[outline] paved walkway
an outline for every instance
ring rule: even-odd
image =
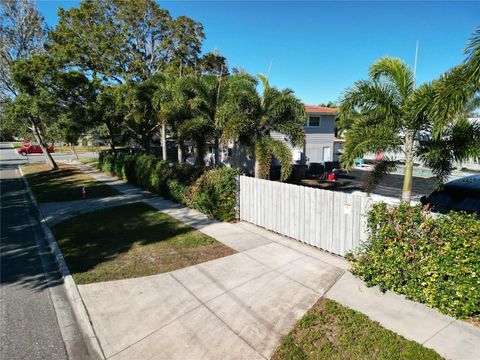
[[[143,201],[209,235],[238,251],[237,254],[168,273],[146,277],[85,285],[80,285],[79,289],[106,356],[115,359],[139,359],[154,358],[177,359],[268,359],[296,321],[323,295],[365,314],[385,327],[435,350],[448,359],[480,359],[480,329],[442,314],[421,304],[406,300],[403,296],[388,292],[383,294],[376,288],[368,288],[347,271],[348,264],[341,258],[244,222],[233,224],[216,222],[195,211],[163,199],[149,196],[137,188],[81,165],[83,169],[99,180],[103,181],[132,196],[142,196]],[[63,216],[74,215],[76,205],[69,203]]]

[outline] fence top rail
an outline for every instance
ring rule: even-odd
[[[258,178],[253,177],[244,175],[238,175],[242,178],[249,179],[249,180],[267,184],[268,183],[275,184],[279,184],[282,186],[290,186],[302,188],[307,188],[322,192],[327,192],[333,194],[342,194],[358,198],[364,198],[370,200],[374,199],[366,193],[360,191],[356,191],[353,193],[346,192],[326,189],[322,189],[310,186],[289,183]],[[394,203],[397,199],[389,199]]]

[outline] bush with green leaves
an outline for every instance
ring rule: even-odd
[[[121,152],[104,151],[99,154],[99,168],[103,171],[108,172],[161,196],[196,209],[211,217],[224,221],[234,221],[236,214],[236,183],[239,171],[228,168],[222,168],[208,171],[204,173],[204,167],[186,164],[176,164],[161,160],[152,155],[140,154],[132,154]]]
[[[236,180],[239,174],[238,170],[230,168],[222,168],[213,170],[207,172],[197,180],[191,190],[190,198],[193,206],[206,214],[223,221],[230,221],[236,217]]]
[[[391,290],[405,295],[410,299],[421,302],[438,309],[442,312],[460,318],[480,318],[480,220],[476,215],[459,212],[452,212],[447,215],[434,216],[424,211],[421,206],[375,204],[368,215],[369,239],[355,252],[347,255],[353,273],[362,279],[370,286],[378,285],[382,291]]]

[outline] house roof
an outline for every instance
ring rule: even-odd
[[[320,106],[309,105],[305,104],[304,106],[307,113],[322,113],[335,114],[339,111],[337,110],[339,109]]]

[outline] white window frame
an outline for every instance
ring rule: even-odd
[[[310,127],[312,127],[317,128],[321,126],[321,120],[322,122],[321,115],[313,116],[310,116],[310,114],[308,118],[308,122],[307,126]],[[319,119],[318,122],[318,126],[316,125],[310,125],[310,119],[313,117],[313,118],[317,118]]]

